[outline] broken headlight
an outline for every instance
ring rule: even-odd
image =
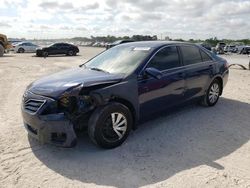
[[[93,108],[94,105],[93,100],[88,94],[81,91],[83,85],[81,84],[64,92],[59,100],[59,105],[62,109],[72,113],[72,112],[76,113],[80,113],[85,112]]]
[[[74,111],[76,109],[77,105],[77,98],[73,96],[64,96],[60,98],[59,101],[59,106],[60,106],[64,109],[65,109],[70,112]]]

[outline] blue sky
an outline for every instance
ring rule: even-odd
[[[0,0],[1,7],[0,10],[0,32],[6,34],[10,37],[41,38],[47,39],[54,38],[69,38],[77,36],[88,37],[92,35],[115,35],[117,36],[138,34],[149,35],[168,36],[172,38],[182,38],[186,39],[193,38],[199,38],[203,39],[211,37],[240,39],[241,38],[250,38],[250,0],[211,0],[207,1],[201,0],[109,0],[76,0],[72,1],[64,0]]]

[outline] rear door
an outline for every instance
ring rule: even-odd
[[[28,44],[29,43],[24,43],[21,45],[21,49],[22,48],[26,51],[24,52],[29,52],[30,50]]]
[[[66,54],[67,54],[70,49],[70,45],[65,43],[63,43],[61,49],[61,53]]]
[[[206,88],[210,80],[213,73],[213,69],[214,63],[211,57],[201,49],[196,46],[190,45],[182,45],[179,47],[182,55],[182,61],[185,68],[186,74],[186,85],[185,100],[187,100],[204,95],[205,93]]]
[[[182,102],[183,101],[185,82],[185,73],[180,60],[178,50],[176,46],[167,46],[158,51],[149,62],[146,68],[154,68],[160,70],[162,73],[162,78],[158,79],[145,75],[140,77],[138,82],[140,110],[140,115],[143,117],[163,110],[171,106]]]
[[[27,50],[25,51],[30,52],[32,51],[32,44],[30,43],[26,43],[26,48]]]

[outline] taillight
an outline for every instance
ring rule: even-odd
[[[226,68],[230,68],[228,67],[230,66],[228,62],[226,61],[224,64],[225,69]]]

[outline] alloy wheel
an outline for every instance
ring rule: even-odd
[[[69,51],[68,54],[69,56],[73,56],[74,52],[73,51]]]
[[[112,142],[114,142],[123,138],[126,133],[127,129],[127,120],[125,116],[121,113],[115,112],[116,113],[111,113],[110,117],[106,120],[103,131],[103,136],[108,140]]]
[[[218,84],[219,83],[213,83],[213,84],[210,89],[209,94],[209,100],[211,104],[212,102],[212,104],[216,102],[218,100],[220,92],[220,88]]]

